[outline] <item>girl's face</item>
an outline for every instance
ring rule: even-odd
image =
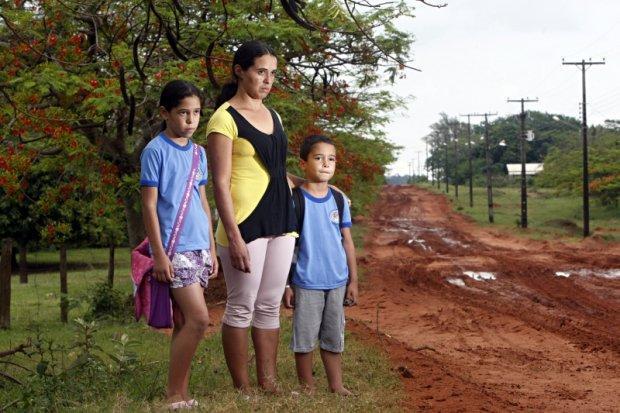
[[[245,71],[239,65],[235,66],[235,71],[238,81],[239,88],[252,98],[262,100],[269,94],[274,81],[277,67],[277,61],[276,57],[267,54],[254,59],[254,64]]]
[[[165,133],[170,138],[185,138],[190,139],[197,128],[199,123],[201,112],[201,104],[199,98],[196,96],[189,96],[180,101],[177,106],[168,111],[162,106],[160,109],[160,113],[162,117],[166,122],[166,128]]]

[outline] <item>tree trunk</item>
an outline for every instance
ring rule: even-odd
[[[144,239],[145,235],[144,224],[143,226],[142,215],[139,206],[140,199],[136,196],[128,196],[123,198],[127,223],[129,247],[133,248],[139,244]]]
[[[28,279],[27,256],[27,248],[26,244],[19,244],[19,266],[20,284],[28,284]]]
[[[114,280],[115,260],[115,247],[114,243],[110,243],[109,246],[109,253],[108,274],[108,283],[111,288],[113,287]]]
[[[0,262],[0,329],[6,329],[10,328],[10,311],[11,295],[12,245],[12,240],[8,238],[3,240],[2,241],[2,248]]]
[[[61,320],[64,324],[68,322],[68,297],[67,274],[67,261],[66,246],[64,243],[60,245],[60,302]]]

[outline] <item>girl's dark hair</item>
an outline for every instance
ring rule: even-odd
[[[200,90],[192,83],[182,80],[174,80],[167,83],[164,87],[160,95],[159,106],[163,106],[168,111],[170,111],[179,105],[182,100],[188,97],[197,96],[202,105],[203,98]],[[166,122],[163,120],[161,128],[162,131],[166,129]]]
[[[331,145],[335,147],[334,142],[329,138],[323,135],[310,135],[305,138],[300,148],[299,157],[305,161],[308,161],[308,156],[313,146],[319,143],[326,143]]]
[[[274,50],[264,42],[256,40],[252,40],[244,43],[237,49],[234,55],[231,68],[232,76],[232,80],[223,86],[220,93],[215,102],[215,107],[218,107],[230,99],[236,94],[238,85],[238,80],[234,69],[237,64],[244,70],[246,70],[253,65],[256,58],[266,55],[270,55],[276,57]]]

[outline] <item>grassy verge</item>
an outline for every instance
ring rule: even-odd
[[[532,187],[528,188],[528,227],[525,231],[519,227],[521,210],[520,201],[520,187],[509,187],[495,188],[493,192],[494,214],[494,224],[489,224],[488,217],[486,187],[474,187],[474,208],[469,208],[469,199],[468,186],[459,186],[459,199],[454,199],[454,187],[450,185],[450,192],[448,196],[455,209],[471,217],[481,225],[493,225],[511,230],[514,234],[535,238],[553,238],[558,236],[579,239],[582,235],[582,200],[579,196],[558,194],[553,190]],[[590,228],[592,234],[609,241],[620,241],[620,209],[603,207],[593,199],[590,204]],[[437,193],[445,193],[443,183],[440,190],[427,184],[419,184],[422,188],[431,189]]]
[[[0,369],[21,381],[23,386],[0,379],[0,410],[15,411],[145,411],[161,409],[166,379],[169,337],[128,319],[99,321],[91,335],[93,359],[78,369],[70,368],[84,351],[78,343],[86,341],[86,331],[73,322],[66,326],[59,321],[58,273],[30,274],[29,284],[20,284],[17,276],[12,279],[12,329],[0,332],[0,351],[13,347],[32,337],[41,354],[17,355],[2,359],[25,366],[30,372],[14,365],[0,364]],[[343,354],[345,383],[358,395],[349,399],[335,396],[326,391],[326,379],[317,353],[315,369],[319,391],[313,397],[293,393],[297,390],[294,358],[288,347],[291,331],[290,321],[283,316],[278,363],[280,379],[284,393],[277,397],[256,393],[247,400],[232,389],[218,334],[207,337],[201,344],[194,359],[191,383],[191,393],[201,401],[204,411],[273,411],[288,410],[357,411],[380,410],[397,411],[403,392],[398,376],[390,368],[386,357],[377,349],[365,347],[347,334],[347,351]],[[75,270],[69,273],[69,295],[73,306],[70,312],[70,319],[84,316],[89,308],[88,296],[107,276],[106,269]],[[132,288],[129,277],[128,251],[117,252],[116,288],[129,298]],[[107,262],[107,249],[69,251],[69,261]],[[30,260],[53,263],[57,253],[31,253]],[[118,344],[124,337],[130,340],[125,348]],[[64,370],[68,373],[53,374]]]

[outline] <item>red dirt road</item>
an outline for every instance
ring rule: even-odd
[[[349,325],[357,336],[386,348],[395,367],[402,375],[409,397],[402,407],[407,410],[456,411],[620,411],[620,245],[591,240],[578,243],[555,241],[534,241],[513,237],[497,230],[480,228],[452,210],[444,197],[412,186],[387,186],[366,225],[370,228],[367,235],[364,255],[358,258],[365,269],[365,279],[361,286],[360,305],[347,310]],[[465,275],[466,271],[491,273],[496,279],[477,280]],[[569,273],[568,277],[557,276],[556,272]]]

